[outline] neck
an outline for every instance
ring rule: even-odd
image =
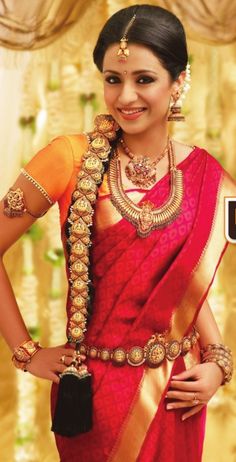
[[[165,126],[161,127],[162,126],[156,127],[152,130],[148,130],[137,134],[131,134],[123,132],[122,137],[130,150],[133,154],[138,155],[147,156],[150,158],[156,158],[158,154],[162,152],[165,147],[167,143],[168,133],[168,129],[166,124]]]

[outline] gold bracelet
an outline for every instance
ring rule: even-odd
[[[213,362],[217,364],[221,369],[223,373],[224,377],[222,384],[229,383],[232,378],[233,372],[233,363],[232,352],[229,347],[222,344],[209,344],[201,350],[201,362],[204,363]]]
[[[33,356],[42,348],[39,344],[39,342],[36,342],[32,340],[27,340],[23,342],[19,345],[19,346],[15,348],[13,352],[12,361],[16,368],[20,369],[26,372],[27,371],[26,366],[30,363]]]

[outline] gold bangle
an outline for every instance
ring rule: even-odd
[[[42,348],[39,344],[39,342],[36,342],[32,340],[27,340],[23,342],[19,345],[19,346],[15,348],[13,352],[12,361],[16,368],[26,371],[27,371],[26,366],[30,363],[33,356]]]
[[[228,346],[221,344],[207,344],[203,349],[202,347],[201,352],[204,353],[210,351],[217,351],[221,350],[230,354],[232,354],[232,352]]]
[[[201,362],[204,363],[213,362],[217,364],[221,369],[223,373],[224,377],[222,383],[222,385],[229,383],[232,378],[233,372],[233,361],[232,352],[229,347],[222,344],[207,344],[201,351]]]

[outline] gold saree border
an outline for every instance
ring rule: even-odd
[[[196,309],[205,293],[208,291],[213,281],[217,266],[220,260],[223,255],[223,251],[227,243],[224,230],[224,218],[225,214],[224,209],[224,200],[225,196],[230,196],[236,193],[236,187],[228,176],[223,173],[218,190],[215,212],[212,226],[210,234],[197,265],[194,269],[186,291],[179,305],[172,316],[170,338],[180,339],[194,320],[196,313]]]
[[[133,404],[119,435],[116,443],[108,460],[110,462],[125,462],[123,461],[135,462],[137,458],[145,438],[150,425],[156,413],[163,393],[170,376],[172,368],[174,363],[167,360],[162,367],[154,369],[148,368],[145,369],[141,381],[141,385],[138,389],[138,395]]]
[[[186,370],[189,369],[197,364],[199,364],[201,355],[200,354],[200,346],[198,342],[188,353],[188,354],[183,357],[184,362]]]
[[[214,217],[209,237],[199,260],[192,273],[190,282],[186,291],[180,303],[176,309],[172,317],[170,337],[180,340],[194,320],[196,314],[196,310],[202,298],[212,283],[216,269],[224,250],[226,243],[224,231],[224,197],[229,196],[236,193],[236,184],[234,189],[233,184],[229,178],[222,172],[217,195]],[[170,378],[172,368],[174,364],[166,360],[161,367],[154,369],[146,368],[137,391],[137,395],[133,402],[116,442],[108,459],[108,462],[123,462],[127,460],[130,462],[135,462],[139,454],[148,430],[157,411],[163,393]],[[199,351],[195,349],[184,358],[186,369],[199,362]]]

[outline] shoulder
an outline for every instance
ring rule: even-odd
[[[188,145],[175,140],[173,140],[173,146],[175,154],[176,159],[176,163],[178,164],[185,160],[194,149],[196,147],[192,145]]]
[[[36,153],[28,164],[27,163],[27,168],[31,168],[31,166],[38,166],[42,169],[46,168],[53,167],[53,169],[70,169],[80,163],[82,155],[86,149],[87,143],[87,139],[86,135],[79,134],[77,135],[64,135],[58,136],[50,141],[50,142]]]
[[[201,160],[203,167],[205,182],[207,184],[214,182],[218,183],[222,192],[222,197],[236,197],[236,181],[228,171],[224,167],[218,159],[212,154],[202,147],[189,145],[174,141],[174,147],[176,155],[176,162],[177,164],[181,162],[186,159],[193,154],[194,158]]]
[[[195,145],[185,144],[178,141],[174,140],[173,143],[176,159],[176,163],[180,163],[181,162],[187,158],[193,153],[195,152],[196,154],[201,155],[201,159],[205,161],[208,165],[209,168],[216,168],[221,170],[225,170],[221,164],[214,155],[210,154],[205,148]]]
[[[67,144],[70,148],[71,152],[72,153],[75,165],[76,166],[80,165],[82,156],[86,150],[88,146],[88,140],[86,134],[75,134],[71,135],[65,135],[62,137],[63,139]]]
[[[206,176],[210,179],[214,178],[215,176],[220,178],[221,180],[221,185],[226,187],[227,188],[230,196],[234,195],[235,197],[236,193],[236,179],[232,177],[231,172],[227,171],[224,166],[213,154],[209,153],[206,149],[197,147],[198,150],[203,153],[204,157],[205,157],[207,166],[206,171]]]
[[[55,138],[33,156],[33,157],[24,167],[24,173],[34,182],[40,185],[45,190],[54,203],[62,195],[74,174],[80,164],[82,155],[85,149],[87,139],[85,135],[79,135],[63,135]]]
[[[78,154],[83,152],[86,148],[88,144],[87,137],[85,134],[75,134],[71,135],[62,135],[55,138],[47,145],[45,149],[57,150],[56,151],[57,153],[61,152],[63,154],[70,153],[75,159],[76,160],[78,156]]]

